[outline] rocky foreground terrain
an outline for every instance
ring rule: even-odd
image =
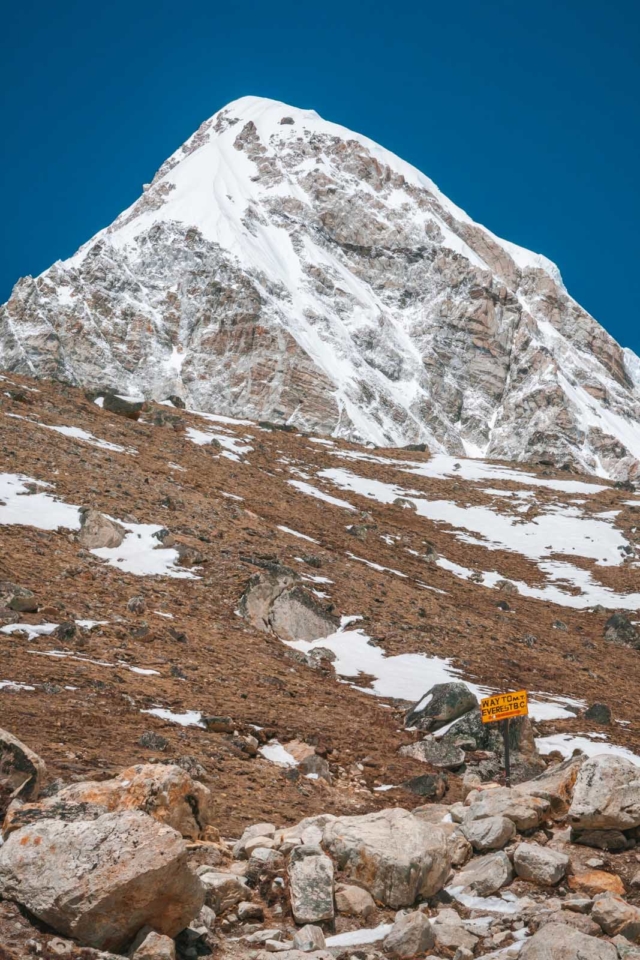
[[[389,446],[425,441],[432,451],[528,462],[551,461],[617,480],[637,476],[640,462],[640,359],[620,346],[565,290],[558,268],[544,257],[495,236],[445,197],[428,177],[376,143],[307,111],[262,98],[245,97],[220,110],[162,165],[137,202],[66,261],[56,263],[40,276],[21,278],[0,313],[0,369],[62,379],[88,387],[103,385],[158,401],[174,393],[199,410],[293,424],[302,429]]]
[[[0,380],[0,640],[2,644],[0,784],[4,844],[0,848],[0,957],[161,960],[216,955],[243,960],[282,951],[286,960],[428,956],[464,960],[482,956],[632,960],[640,955],[640,726],[638,722],[638,510],[634,484],[597,481],[546,465],[523,467],[429,454],[421,449],[378,449],[306,434],[275,424],[187,412],[177,396],[157,404],[13,375]],[[530,694],[530,717],[510,725],[515,786],[504,787],[502,743],[497,727],[480,723],[478,697],[523,686]]]

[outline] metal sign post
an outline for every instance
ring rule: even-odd
[[[509,735],[509,718],[502,721],[502,728],[504,747],[505,783],[507,787],[511,786],[510,754]]]
[[[480,704],[481,708],[481,718],[483,723],[501,722],[504,748],[505,782],[507,786],[511,786],[509,727],[510,718],[520,716],[528,715],[528,702],[526,689],[515,692],[500,694],[482,699]]]

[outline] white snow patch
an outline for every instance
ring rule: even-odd
[[[300,539],[317,544],[320,542],[313,538],[303,534],[285,526],[279,525],[278,524],[277,529],[281,530],[281,531]]]
[[[31,493],[26,484],[35,484],[39,487],[51,486],[26,476],[6,473],[0,473],[0,525],[25,525],[44,530],[56,530],[61,528],[76,530],[80,528],[79,508],[62,502],[53,495],[45,492]]]
[[[298,762],[277,740],[273,740],[259,748],[258,752],[267,760],[275,764],[283,766],[297,766]]]
[[[152,715],[164,720],[186,727],[194,726],[202,728],[206,728],[202,718],[202,713],[195,711],[187,711],[183,713],[177,713],[165,708],[156,707],[146,710],[142,710],[141,713]]]
[[[139,576],[164,576],[183,579],[198,579],[195,575],[189,571],[177,568],[175,565],[179,557],[178,551],[172,548],[163,548],[153,535],[163,529],[161,525],[151,524],[128,523],[118,521],[128,532],[119,547],[93,549],[91,553],[105,560],[111,565],[122,571]]]
[[[327,947],[341,947],[362,945],[381,941],[389,934],[392,928],[392,923],[384,923],[374,928],[366,928],[335,935],[327,938],[325,942]]]
[[[295,480],[288,480],[287,483],[302,492],[313,497],[329,504],[347,509],[352,511],[357,508],[343,500],[330,496],[323,491],[303,481]]]
[[[536,744],[540,753],[546,755],[555,750],[559,751],[565,757],[571,757],[575,749],[590,757],[601,755],[607,755],[623,757],[636,765],[640,766],[640,757],[624,747],[602,742],[606,735],[600,734],[580,734],[576,735],[559,733],[536,739]]]

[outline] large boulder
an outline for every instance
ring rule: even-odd
[[[497,816],[502,816],[513,821],[518,831],[527,831],[538,827],[550,809],[550,802],[540,797],[527,795],[519,793],[516,789],[503,788],[472,792],[468,797],[469,805],[464,816],[464,824]]]
[[[126,535],[126,529],[120,524],[95,509],[84,508],[80,509],[80,528],[78,539],[82,546],[90,550],[102,548],[114,548],[120,546]]]
[[[488,897],[495,893],[513,880],[513,872],[510,860],[505,852],[500,851],[471,860],[463,869],[455,874],[451,882],[450,887],[467,895],[478,897]]]
[[[585,934],[568,925],[559,923],[549,923],[544,926],[532,937],[525,941],[519,956],[520,960],[619,960],[616,949],[611,943]]]
[[[626,902],[622,897],[609,893],[598,895],[594,900],[591,917],[609,937],[620,935],[631,941],[640,941],[640,908]]]
[[[585,761],[578,775],[574,789],[573,798],[568,814],[568,821],[576,829],[609,829],[630,830],[640,825],[640,768],[623,758],[609,755],[598,755]]]
[[[520,843],[514,852],[513,863],[517,876],[525,880],[545,886],[553,886],[559,883],[565,875],[570,865],[570,858],[563,853],[535,843]]]
[[[339,870],[363,884],[377,900],[393,908],[411,906],[418,898],[425,899],[434,895],[444,886],[451,866],[450,854],[445,833],[438,826],[419,819],[403,809],[393,808],[361,816],[337,818],[325,825],[322,844],[335,859]]]
[[[410,958],[423,955],[434,946],[435,940],[429,919],[422,912],[414,912],[399,917],[394,923],[391,930],[383,942],[383,946],[386,953],[395,960],[406,960]]]
[[[298,924],[311,924],[334,919],[334,870],[332,860],[323,853],[319,847],[312,845],[302,845],[292,850],[289,866],[289,876],[291,905],[294,918]]]
[[[180,933],[199,912],[204,902],[204,891],[199,880],[188,867],[186,845],[178,833],[139,811],[108,813],[89,821],[77,820],[71,823],[50,818],[15,831],[0,849],[0,897],[19,903],[33,915],[61,934],[76,939],[85,946],[117,951],[123,949],[144,925],[170,937]]]
[[[43,785],[46,775],[46,768],[43,760],[28,747],[6,730],[0,729],[0,817],[4,816],[8,803],[15,798],[24,801],[36,799]]]
[[[301,586],[297,574],[285,567],[273,563],[250,579],[239,602],[239,613],[257,628],[265,632],[272,632],[285,641],[299,640],[312,641],[325,637],[335,632],[339,626],[339,619],[319,604],[315,597]]]
[[[450,682],[434,685],[406,714],[405,727],[414,727],[427,731],[435,731],[472,710],[478,707],[478,699],[463,682]]]
[[[140,810],[178,831],[182,836],[194,840],[199,838],[212,819],[212,796],[207,787],[191,778],[182,768],[171,764],[140,764],[125,770],[114,779],[97,782],[88,781],[70,785],[51,797],[34,804],[14,805],[9,809],[4,827],[5,835],[19,828],[44,819],[56,818],[67,819],[74,815],[73,808],[79,807],[85,819],[89,808],[96,813]]]

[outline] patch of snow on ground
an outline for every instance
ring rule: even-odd
[[[584,516],[577,507],[554,504],[546,505],[546,511],[531,522],[497,513],[488,507],[478,506],[463,507],[451,501],[426,499],[394,484],[358,476],[343,468],[330,468],[319,472],[318,476],[328,479],[341,489],[355,492],[384,504],[391,504],[398,496],[412,501],[419,515],[436,522],[448,524],[456,529],[455,537],[464,542],[480,545],[487,549],[513,551],[535,561],[556,554],[576,555],[595,560],[600,565],[618,566],[622,561],[620,549],[628,544],[622,532],[605,520]]]
[[[181,714],[175,713],[168,709],[157,707],[146,710],[142,710],[141,713],[152,715],[164,720],[186,727],[194,726],[202,728],[206,728],[202,718],[202,714],[197,711],[187,711]]]
[[[436,684],[462,680],[479,699],[497,691],[467,680],[449,658],[431,657],[421,653],[412,653],[387,656],[383,648],[374,644],[362,629],[348,630],[344,618],[338,631],[328,636],[311,642],[302,640],[286,642],[289,647],[308,654],[315,646],[330,649],[336,656],[333,666],[337,675],[346,678],[356,678],[362,674],[375,678],[370,688],[357,688],[371,694],[382,697],[417,702]],[[533,720],[545,720],[574,718],[576,714],[565,708],[569,699],[545,694],[537,694],[545,700],[529,699],[529,713]],[[570,701],[583,707],[583,701]]]
[[[177,549],[161,547],[154,534],[163,529],[161,525],[118,522],[128,531],[120,547],[93,549],[91,553],[105,560],[111,565],[122,571],[139,576],[164,576],[183,579],[198,579],[189,571],[177,568],[175,565],[179,557]]]
[[[305,482],[297,480],[288,480],[287,483],[297,489],[301,492],[327,503],[350,510],[354,510],[357,508],[343,500],[330,496],[323,491]]]
[[[250,420],[234,418],[227,416],[201,412],[202,411],[189,410],[189,412],[197,416],[212,422],[235,425],[256,426],[255,422]]]
[[[31,685],[26,684],[13,681],[4,680],[0,682],[0,689],[9,689],[19,691],[34,691],[35,687]]]
[[[278,525],[277,528],[283,532],[298,538],[316,544],[320,542],[308,536],[291,529],[285,526]]]
[[[589,757],[606,754],[625,758],[636,765],[640,766],[640,757],[624,747],[604,742],[602,737],[607,735],[583,734],[574,735],[560,733],[535,739],[538,750],[542,755],[546,755],[555,750],[559,751],[565,757],[570,758],[576,749],[581,751]]]
[[[364,564],[367,566],[380,572],[388,572],[401,578],[408,579],[407,575],[397,570],[383,566],[355,555],[350,552],[346,554],[349,558]]]
[[[385,939],[392,929],[392,923],[384,923],[374,928],[366,928],[335,935],[327,938],[325,942],[327,947],[341,947],[362,945],[377,942]]]
[[[85,442],[98,448],[113,452],[132,454],[138,453],[135,449],[126,447],[100,439],[80,428],[72,426],[56,425],[45,424],[32,419],[11,414],[6,414],[8,416],[28,422],[43,428],[60,434],[67,437]]]
[[[223,447],[222,455],[235,460],[239,461],[241,456],[252,451],[254,447],[234,437],[226,434],[202,431],[192,427],[187,427],[185,432],[187,437],[195,444],[201,446],[210,444],[215,440]]]
[[[258,752],[267,760],[278,765],[285,766],[297,766],[298,761],[276,740],[273,740],[261,747]]]
[[[496,913],[510,915],[520,913],[525,902],[532,903],[528,900],[521,900],[514,896],[502,896],[482,897],[466,894],[463,887],[449,886],[445,890],[451,897],[469,910],[480,910],[489,913]]]
[[[52,634],[59,625],[55,623],[47,623],[38,625],[34,625],[23,623],[16,623],[6,625],[0,628],[0,632],[9,635],[18,633],[26,635],[27,640],[32,640],[38,637]]]
[[[39,487],[45,487],[49,485],[23,475],[0,473],[0,525],[22,525],[35,527],[42,530],[56,530],[61,528],[76,530],[80,528],[79,508],[61,501],[51,494],[44,492],[31,493],[27,485],[35,484]]]

